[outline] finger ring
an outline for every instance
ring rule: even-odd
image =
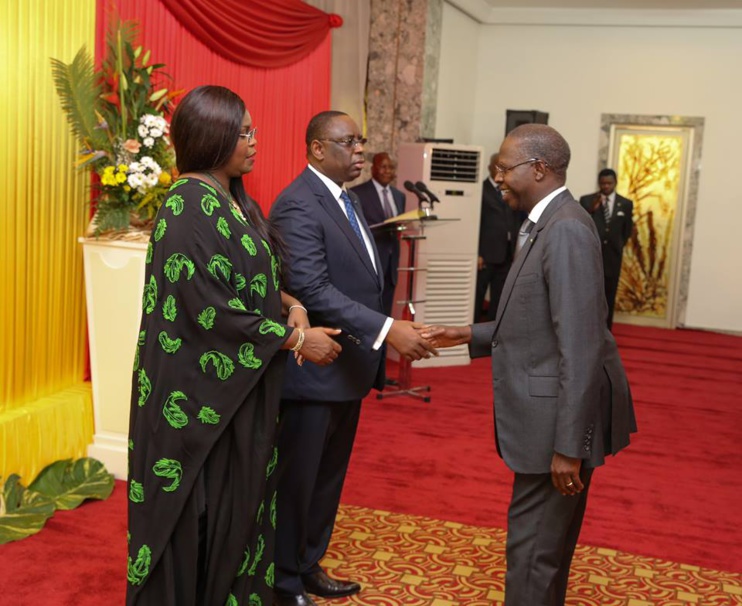
[[[575,484],[571,481],[565,485],[568,487],[570,487],[574,485]]]

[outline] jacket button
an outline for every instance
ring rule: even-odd
[[[492,347],[495,348],[498,346],[498,340],[496,339],[492,341]]]

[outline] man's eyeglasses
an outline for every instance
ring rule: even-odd
[[[527,164],[531,164],[536,162],[543,161],[538,158],[531,158],[511,166],[507,167],[498,164],[494,166],[495,172],[503,175],[512,170],[520,166]]]
[[[257,131],[257,127],[254,128],[245,133],[240,132],[239,137],[245,138],[249,144],[250,143],[255,139],[255,138]]]
[[[363,146],[368,142],[367,138],[357,138],[350,136],[340,139],[318,139],[324,141],[330,141],[338,144],[348,148],[354,148],[359,145]]]

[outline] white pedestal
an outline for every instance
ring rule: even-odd
[[[119,242],[79,238],[83,246],[95,430],[93,443],[88,450],[88,455],[101,461],[117,479],[125,479],[127,475],[127,459],[129,412],[133,366],[142,308],[142,298],[145,270],[146,243]]]

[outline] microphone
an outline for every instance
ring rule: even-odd
[[[422,181],[418,181],[415,185],[417,189],[426,194],[432,203],[436,202],[440,203],[439,199]]]
[[[429,200],[425,194],[414,184],[408,180],[404,182],[405,189],[410,192],[415,194],[420,202],[429,202]]]

